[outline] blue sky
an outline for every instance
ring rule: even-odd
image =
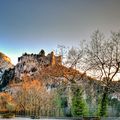
[[[38,53],[41,49],[45,49],[48,52],[57,48],[57,45],[73,46],[77,46],[79,43],[79,41],[84,39],[88,40],[93,31],[97,29],[99,29],[107,35],[109,35],[110,31],[116,31],[120,30],[120,0],[0,0],[0,51],[6,54],[12,59],[13,63],[17,64],[17,57],[21,56],[23,52],[34,53]]]

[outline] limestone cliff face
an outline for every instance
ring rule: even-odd
[[[45,54],[44,50],[41,50],[39,54],[29,54],[25,53],[20,57],[18,58],[18,62],[16,66],[13,66],[11,63],[11,62],[10,58],[5,55],[2,53],[0,53],[0,81],[1,79],[0,84],[0,90],[2,90],[11,82],[15,80],[17,82],[19,82],[25,78],[25,76],[29,76],[31,80],[34,77],[32,76],[37,76],[37,77],[41,74],[43,69],[48,67],[48,66],[61,65],[62,63],[61,56],[56,56],[55,57],[54,52],[52,52],[45,56]]]
[[[2,88],[8,84],[9,78],[13,79],[11,78],[13,75],[11,72],[14,67],[11,62],[10,58],[4,54],[0,52],[0,90],[1,92]]]
[[[10,58],[1,52],[0,53],[0,68],[9,68],[13,66],[11,62]]]
[[[8,69],[13,67],[12,63],[11,62],[10,58],[1,52],[0,53],[0,81],[2,78],[3,73],[4,75],[4,71]]]
[[[6,61],[11,63],[11,62],[10,58],[1,52],[0,53],[0,59],[4,59]]]
[[[26,74],[29,76],[31,76],[36,73],[39,72],[44,68],[48,66],[52,66],[57,64],[61,65],[62,63],[61,56],[56,56],[55,57],[54,52],[49,53],[46,57],[45,54],[43,50],[40,50],[42,51],[38,54],[28,54],[26,53],[22,55],[22,56],[18,58],[18,63],[15,67],[15,76],[18,78],[22,79],[22,77]]]

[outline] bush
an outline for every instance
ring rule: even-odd
[[[6,106],[7,110],[10,112],[14,111],[15,109],[15,105],[12,103],[7,103]]]
[[[1,118],[11,118],[15,117],[15,114],[11,113],[5,113],[7,114],[3,114],[2,113]]]

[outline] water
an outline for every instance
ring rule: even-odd
[[[0,118],[0,120],[82,120],[82,118],[45,118],[35,119],[29,118],[25,117],[27,118],[23,117],[16,117],[14,118],[3,118],[5,119]]]
[[[4,118],[5,119],[0,118],[0,120],[85,120],[81,117],[77,118],[70,117],[64,118],[60,117],[62,118],[46,118],[34,119],[27,117],[29,118],[25,117],[16,117],[14,118],[6,118],[8,119]],[[92,120],[92,119],[91,118],[91,120]]]
[[[0,120],[33,120],[30,118],[23,118],[15,117],[17,118],[5,119],[0,118]],[[63,119],[59,119],[49,118],[41,118],[39,119],[32,119],[35,120],[63,120]],[[65,120],[73,120],[69,118],[68,119],[64,119]],[[79,120],[83,120],[81,119],[79,119]],[[78,119],[77,119],[77,120],[78,120]]]

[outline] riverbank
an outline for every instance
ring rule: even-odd
[[[46,118],[34,119],[37,120],[120,120],[120,117],[103,117],[99,119],[95,118],[84,118],[86,119],[82,118]],[[33,120],[31,118],[21,117],[17,117],[13,118],[0,118],[0,120]]]

